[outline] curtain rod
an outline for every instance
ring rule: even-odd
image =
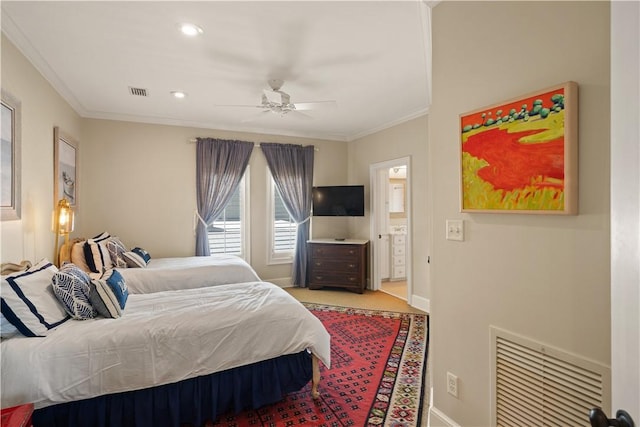
[[[190,139],[189,138],[188,143],[196,143],[197,141],[197,139]],[[260,144],[254,144],[254,147],[260,148]],[[314,151],[318,152],[320,150],[316,147],[314,147]]]

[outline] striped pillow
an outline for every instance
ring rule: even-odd
[[[71,318],[64,309],[54,294],[51,285],[53,277],[58,270],[55,266],[45,259],[40,262],[25,272],[15,276],[10,276],[1,281],[0,288],[1,299],[0,310],[7,320],[15,326],[19,332],[28,337],[47,336],[49,332]]]
[[[121,317],[122,312],[117,298],[110,285],[106,281],[98,280],[92,280],[90,283],[90,288],[89,299],[94,307],[100,315],[109,318],[116,318]]]
[[[113,264],[108,250],[106,246],[107,240],[112,236],[107,232],[103,232],[103,233],[91,239],[88,239],[84,246],[85,260],[91,272],[96,273],[102,273],[106,270],[113,268]]]
[[[146,267],[149,262],[151,258],[150,254],[145,250],[141,248],[137,247],[129,251],[124,253],[123,256],[126,261],[128,267],[137,268],[142,268]]]

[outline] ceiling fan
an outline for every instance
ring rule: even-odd
[[[284,81],[280,79],[272,79],[267,81],[271,90],[264,89],[261,99],[261,104],[257,105],[216,105],[222,107],[245,107],[262,109],[263,113],[274,113],[283,116],[287,114],[292,113],[300,117],[307,118],[311,117],[299,111],[304,110],[308,110],[325,107],[335,107],[336,101],[322,101],[295,103],[291,103],[291,98],[289,94],[281,90]]]

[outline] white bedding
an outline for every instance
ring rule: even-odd
[[[138,294],[174,290],[190,289],[225,284],[251,282],[260,280],[257,274],[249,264],[238,256],[222,254],[211,256],[201,256],[151,259],[146,268],[131,268],[117,269],[123,277],[130,293]]]
[[[330,337],[320,321],[301,304],[278,286],[263,281],[204,288],[130,295],[122,317],[117,319],[100,318],[81,321],[74,320],[66,322],[45,338],[16,337],[1,341],[1,408],[29,402],[40,408],[54,404],[176,382],[308,349],[326,365],[330,366]]]

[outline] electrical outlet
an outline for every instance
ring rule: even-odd
[[[458,377],[453,374],[449,372],[447,372],[447,392],[453,396],[457,398],[458,398]]]

